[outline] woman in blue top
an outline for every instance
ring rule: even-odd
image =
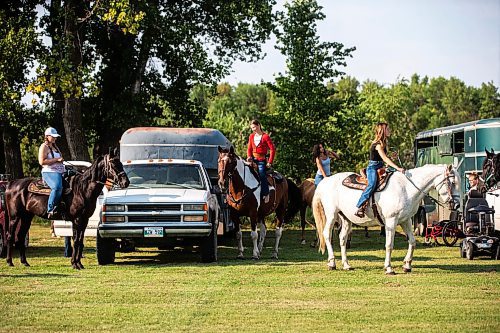
[[[315,178],[315,186],[317,187],[320,182],[326,177],[331,176],[331,163],[330,158],[338,159],[339,157],[335,152],[331,151],[327,151],[322,143],[320,143],[313,146],[313,160],[316,164],[318,169]]]
[[[369,163],[366,169],[366,174],[368,185],[362,193],[357,205],[358,211],[354,214],[362,219],[365,215],[365,210],[367,206],[369,198],[376,189],[378,179],[377,170],[384,166],[384,162],[398,171],[404,173],[404,169],[397,166],[387,155],[387,141],[391,133],[388,124],[384,122],[379,122],[375,128],[375,138],[372,142],[370,148],[370,158]]]

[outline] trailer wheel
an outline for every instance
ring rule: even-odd
[[[212,226],[210,235],[202,238],[200,243],[201,257],[201,261],[204,263],[217,262],[217,225],[216,221],[212,221]],[[212,215],[214,214],[209,214]]]
[[[467,242],[466,251],[466,258],[469,260],[473,260],[474,258],[474,246],[469,242]]]
[[[115,240],[112,238],[104,238],[100,236],[99,231],[97,231],[96,244],[96,252],[98,263],[99,265],[103,265],[112,264],[115,262],[115,255],[116,251],[115,244]]]

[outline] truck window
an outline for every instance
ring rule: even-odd
[[[143,187],[166,188],[187,188],[204,189],[205,186],[199,165],[167,164],[138,164],[136,165],[128,165],[124,166],[124,170],[125,170],[132,186],[135,185]]]

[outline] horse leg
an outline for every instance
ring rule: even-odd
[[[409,243],[408,251],[404,259],[403,270],[406,273],[411,272],[412,268],[411,266],[414,250],[416,246],[416,242],[415,238],[413,234],[413,230],[411,220],[408,220],[401,223],[401,225],[408,239],[408,245]]]
[[[265,223],[264,217],[259,217],[259,227],[260,231],[258,245],[258,250],[261,255],[264,245],[265,238],[267,233],[267,229]]]
[[[260,257],[260,253],[258,247],[258,237],[257,226],[258,216],[254,215],[250,217],[251,221],[251,235],[253,246],[253,250],[252,259],[259,259]]]
[[[238,250],[238,253],[237,258],[239,259],[243,259],[244,257],[243,253],[244,249],[242,240],[241,221],[239,216],[235,215],[231,215],[232,222],[236,222],[236,227],[235,225],[236,230],[235,232]]]
[[[302,203],[300,210],[301,229],[301,244],[304,245],[306,244],[305,236],[306,218],[305,218],[307,206],[306,204]]]
[[[392,252],[394,245],[395,230],[397,223],[397,222],[393,217],[392,219],[388,219],[387,218],[385,227],[386,237],[386,242],[385,246],[386,250],[386,256],[384,265],[385,273],[388,275],[395,275],[395,273],[391,265],[391,258]]]
[[[337,214],[335,211],[330,217],[325,211],[326,219],[326,223],[323,231],[323,235],[327,249],[328,253],[328,261],[327,266],[329,270],[335,270],[336,268],[335,258],[334,253],[332,242],[332,233]]]
[[[83,252],[83,248],[84,234],[86,226],[86,223],[78,219],[73,222],[73,235],[74,239],[73,246],[73,250],[71,262],[74,269],[82,269],[85,267],[81,264],[81,260]]]
[[[17,247],[19,250],[20,257],[20,261],[24,266],[28,267],[30,266],[26,258],[26,236],[29,230],[33,216],[25,216],[21,221],[21,225],[17,235]]]
[[[18,217],[10,216],[8,229],[6,233],[7,253],[6,261],[9,266],[14,266],[13,263],[13,259],[12,261],[14,247],[16,231],[18,223],[22,220]]]
[[[342,224],[341,231],[339,235],[340,244],[342,261],[344,271],[345,270],[352,270],[352,267],[349,265],[347,257],[347,244],[348,244],[352,229],[352,225],[350,221],[342,217],[340,219]]]
[[[279,244],[282,236],[283,228],[282,226],[284,222],[284,218],[286,210],[286,209],[283,204],[282,202],[278,207],[276,211],[276,219],[275,240],[275,247],[271,258],[278,259],[279,248]]]

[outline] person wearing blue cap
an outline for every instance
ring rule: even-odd
[[[60,136],[55,128],[50,127],[45,130],[45,139],[39,148],[39,152],[38,157],[39,163],[42,167],[42,177],[43,179],[51,189],[51,192],[48,199],[47,218],[52,219],[55,210],[61,199],[63,187],[63,174],[65,170],[63,163],[64,160],[59,149],[56,144],[56,140]]]

